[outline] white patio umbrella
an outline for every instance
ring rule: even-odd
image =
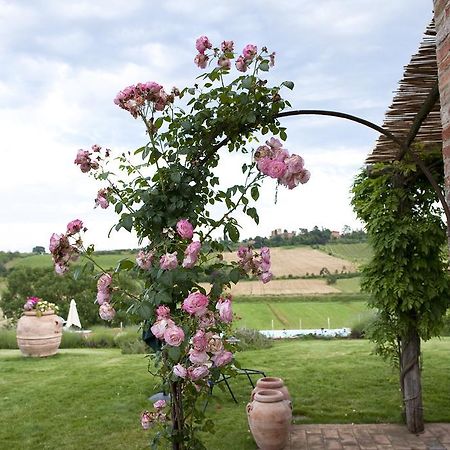
[[[65,327],[68,328],[72,326],[75,326],[81,329],[82,328],[76,306],[76,302],[73,298],[70,303],[69,311]]]

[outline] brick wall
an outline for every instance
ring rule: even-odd
[[[434,15],[437,34],[437,57],[439,80],[439,87],[441,107],[441,116],[443,131],[443,152],[445,176],[445,191],[447,204],[450,206],[450,0],[434,0]],[[449,252],[450,250],[450,237],[449,239]]]

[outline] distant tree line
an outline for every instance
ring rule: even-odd
[[[314,226],[312,230],[301,228],[294,235],[286,230],[270,237],[266,237],[258,236],[244,240],[243,243],[252,243],[253,247],[258,248],[265,246],[272,247],[302,245],[323,245],[331,242],[348,243],[357,243],[366,242],[367,236],[364,230],[353,230],[349,227],[345,226],[342,232],[337,237],[329,228],[319,228],[318,226]]]

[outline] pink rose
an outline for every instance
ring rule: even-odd
[[[272,280],[273,276],[274,275],[270,272],[263,272],[259,277],[261,281],[265,284]]]
[[[304,166],[304,161],[302,157],[298,155],[294,154],[293,153],[290,157],[286,158],[284,162],[287,166],[287,173],[290,174],[296,174],[303,170]]]
[[[150,329],[154,336],[158,339],[162,339],[164,338],[164,334],[166,330],[169,326],[174,326],[175,324],[173,320],[165,318],[161,318],[161,319],[157,318],[159,319],[154,323]]]
[[[262,260],[265,262],[270,263],[270,248],[266,247],[262,247],[260,251],[260,255]]]
[[[177,347],[181,345],[184,340],[185,337],[183,329],[175,325],[171,325],[166,328],[166,329],[164,333],[164,339],[167,344],[171,346]]]
[[[95,200],[95,207],[99,206],[103,209],[104,209],[108,208],[109,204],[109,202],[106,196],[107,196],[108,189],[100,189],[97,194],[97,196]]]
[[[56,274],[61,275],[62,275],[67,272],[69,268],[67,264],[61,263],[56,263],[54,267],[55,269]]]
[[[270,170],[272,163],[272,159],[268,157],[264,157],[260,159],[259,159],[257,163],[257,168],[265,175],[269,175]]]
[[[152,425],[153,419],[151,415],[148,411],[144,411],[141,415],[140,420],[141,426],[144,430],[148,430],[151,426]]]
[[[299,175],[299,180],[301,184],[304,184],[308,182],[310,178],[311,174],[307,169],[305,169],[301,171]]]
[[[54,253],[55,250],[59,247],[61,239],[66,237],[64,235],[60,235],[56,233],[53,233],[51,236],[50,240],[49,249],[50,253]]]
[[[208,49],[212,48],[212,45],[207,36],[200,36],[196,41],[196,48],[199,53],[202,54],[204,53],[206,49]]]
[[[176,229],[181,238],[186,239],[192,239],[193,235],[193,227],[191,223],[186,219],[182,219],[180,220],[179,220],[176,226]]]
[[[209,370],[207,366],[206,365],[203,365],[199,366],[192,366],[187,369],[187,377],[193,381],[196,381],[200,379],[204,378],[209,375]]]
[[[269,176],[276,179],[281,178],[285,173],[287,169],[286,164],[284,164],[284,162],[273,160],[272,160],[269,166],[268,173]]]
[[[214,355],[211,359],[216,367],[220,367],[225,365],[231,362],[233,355],[230,351],[224,351],[222,352]]]
[[[245,46],[242,53],[243,53],[243,57],[247,60],[251,60],[256,56],[257,52],[257,48],[256,46],[252,44],[249,44]]]
[[[259,264],[259,269],[263,272],[267,272],[269,271],[271,266],[270,262],[269,262],[262,260],[261,261]]]
[[[280,149],[282,148],[282,144],[279,140],[274,137],[273,137],[266,141],[266,144],[273,149]]]
[[[184,379],[187,375],[187,371],[185,367],[180,364],[178,364],[173,367],[173,373],[177,376]]]
[[[285,163],[286,164],[285,160],[289,157],[289,152],[285,149],[279,148],[273,150],[273,159],[277,160],[275,161],[280,161]]]
[[[109,303],[111,298],[111,295],[109,291],[98,291],[96,300],[99,305],[101,305],[104,303]]]
[[[207,351],[214,354],[220,353],[224,351],[223,341],[219,335],[211,333],[207,333],[208,344],[207,347]]]
[[[198,330],[192,339],[193,344],[193,348],[197,351],[202,352],[206,350],[207,346],[207,340],[205,332],[202,330]]]
[[[219,312],[219,316],[222,322],[227,323],[228,323],[232,322],[233,318],[233,316],[231,304],[231,300],[228,298],[219,298],[219,299],[216,305],[216,308]]]
[[[116,312],[113,306],[106,302],[99,306],[99,315],[103,320],[110,321],[115,317]]]
[[[175,252],[173,253],[167,253],[160,258],[160,267],[164,270],[170,270],[175,269],[178,265],[177,257],[177,253]]]
[[[140,250],[137,255],[136,259],[136,263],[140,268],[144,270],[148,270],[151,268],[153,260],[154,255],[153,252],[145,252],[142,250]]]
[[[170,316],[170,312],[171,312],[169,307],[162,305],[160,305],[156,310],[157,318],[160,319],[165,318],[169,318]]]
[[[198,54],[197,54],[194,60],[195,63],[199,68],[204,69],[206,68],[209,58],[208,56],[200,53]]]
[[[209,301],[207,296],[199,292],[194,292],[189,294],[187,298],[183,301],[182,309],[191,315],[201,316],[206,312]]]
[[[165,406],[166,408],[166,401],[162,399],[157,401],[153,404],[153,407],[158,410],[163,409]]]
[[[104,292],[108,291],[112,282],[112,278],[110,274],[106,273],[103,273],[99,278],[97,283],[97,287],[98,291]]]
[[[236,61],[235,64],[237,70],[241,72],[246,72],[248,67],[246,61],[243,56],[239,56]]]
[[[232,41],[223,41],[221,45],[221,48],[223,52],[233,52],[234,46],[234,42]]]
[[[214,326],[215,324],[215,319],[214,314],[212,311],[206,310],[205,313],[198,317],[198,324],[199,328],[204,329],[210,328]]]
[[[194,364],[205,364],[209,361],[209,357],[207,353],[205,351],[201,352],[194,349],[190,349],[189,354],[189,360]]]
[[[83,223],[81,220],[77,219],[75,219],[68,223],[67,228],[67,233],[68,235],[72,235],[77,233],[81,231],[83,227]]]
[[[189,244],[184,253],[185,257],[182,263],[182,267],[187,268],[192,268],[195,264],[197,261],[199,252],[200,252],[201,247],[201,243],[198,241],[194,241]]]
[[[218,66],[225,69],[230,69],[231,65],[231,63],[230,59],[224,56],[221,56],[218,60]]]

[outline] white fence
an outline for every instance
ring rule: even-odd
[[[287,330],[259,330],[259,332],[269,338],[277,339],[288,338],[293,338],[310,335],[320,337],[347,337],[350,335],[351,329],[349,328],[327,329],[323,328],[317,329],[309,329]]]

